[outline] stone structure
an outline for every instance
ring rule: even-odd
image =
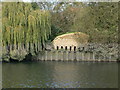
[[[52,44],[53,42],[54,49],[65,49],[68,50],[66,49],[73,50],[78,49],[80,47],[84,47],[88,42],[89,36],[81,32],[73,32],[75,33],[70,33],[61,35],[56,37],[53,41]]]

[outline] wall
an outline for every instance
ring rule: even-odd
[[[88,43],[90,44],[85,45],[87,46],[81,47],[79,49],[71,50],[71,52],[68,48],[67,50],[65,49],[61,49],[59,48],[58,50],[54,49],[42,51],[42,52],[38,54],[37,58],[34,59],[37,60],[47,60],[54,61],[52,60],[59,61],[57,60],[66,61],[70,61],[68,60],[73,61],[117,61],[118,59],[118,44],[114,43],[108,44],[100,44],[90,43],[92,44]]]
[[[107,57],[103,55],[98,55],[97,53],[93,52],[86,52],[72,51],[44,51],[44,53],[43,54],[39,54],[37,57],[36,59],[35,57],[35,60],[40,61],[117,61],[114,57],[110,56]]]
[[[70,49],[73,51],[75,47],[77,50],[81,45],[82,44],[87,44],[88,42],[88,35],[85,34],[80,32],[74,32],[76,33],[64,34],[59,36],[54,39],[53,42],[54,49],[59,49],[57,48],[62,49],[60,48],[67,49],[65,48]]]

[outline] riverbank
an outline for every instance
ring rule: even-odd
[[[46,46],[48,47],[45,47],[46,49],[42,51],[34,52],[34,49],[31,50],[31,53],[28,53],[26,49],[20,48],[18,49],[20,50],[13,50],[9,53],[7,49],[3,48],[2,57],[2,61],[9,62],[13,61],[12,62],[16,61],[14,62],[30,61],[40,61],[40,60],[44,61],[48,60],[53,61],[61,61],[59,60],[64,61],[100,61],[100,62],[104,61],[109,62],[107,61],[113,62],[117,62],[119,60],[118,55],[118,50],[119,52],[118,45],[119,44],[100,44],[90,43],[85,46],[75,50],[76,51],[72,51],[63,49],[56,50],[52,48],[54,47],[47,45]]]

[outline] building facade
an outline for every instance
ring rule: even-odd
[[[89,36],[88,35],[81,32],[73,32],[75,33],[70,33],[61,35],[56,37],[53,41],[52,44],[53,42],[54,49],[64,49],[69,50],[67,49],[71,50],[74,50],[79,48],[80,47],[84,47],[88,42]]]

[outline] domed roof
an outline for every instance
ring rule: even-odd
[[[86,38],[88,41],[89,36],[87,34],[80,32],[72,32],[74,33],[69,33],[61,35],[56,37],[53,41],[56,41],[62,39],[73,39],[77,41],[78,42],[84,42],[84,39],[86,42]]]

